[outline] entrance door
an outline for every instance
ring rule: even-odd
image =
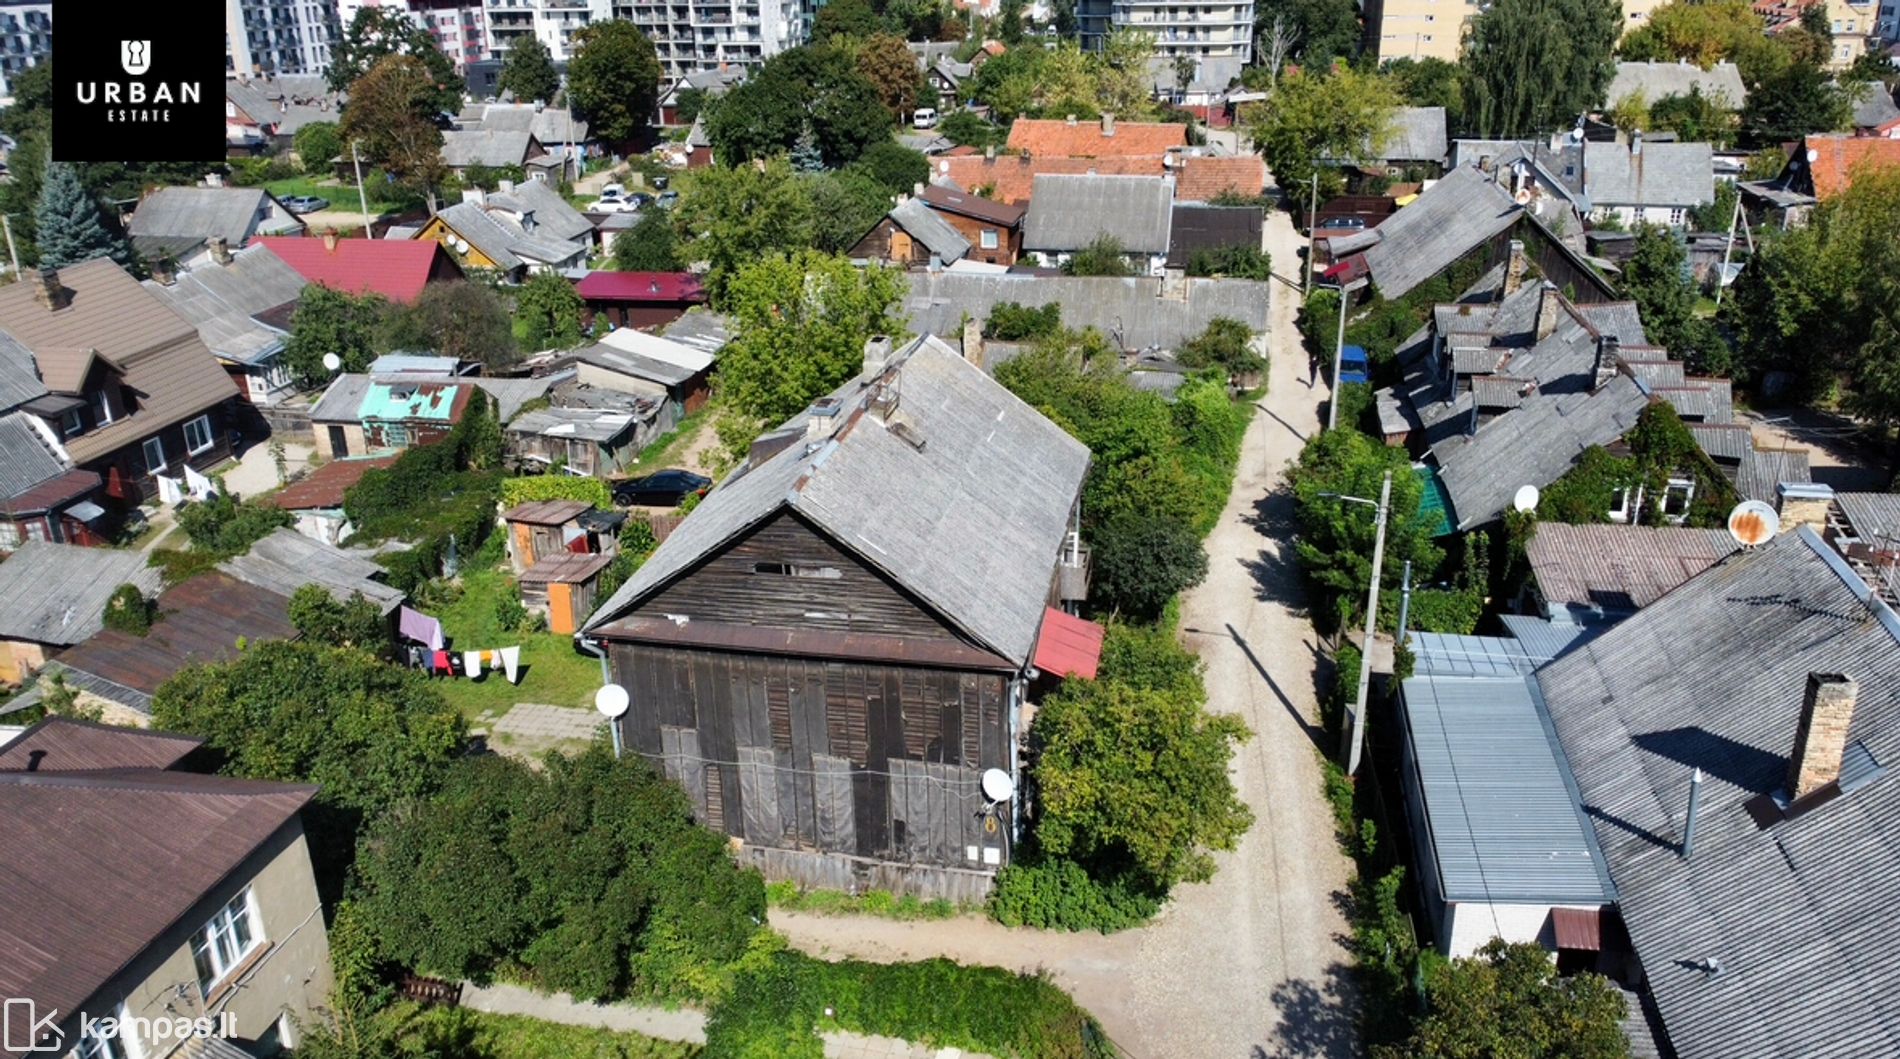
[[[343,427],[339,425],[329,425],[328,434],[333,458],[340,458],[348,455],[348,447],[347,438]]]

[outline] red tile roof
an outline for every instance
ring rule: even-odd
[[[1187,126],[1179,124],[1115,122],[1112,133],[1104,135],[1103,122],[1032,119],[1019,119],[1013,123],[1008,140],[1008,147],[1038,157],[1106,158],[1111,157],[1161,157],[1171,148],[1187,146]]]
[[[308,280],[350,294],[376,293],[394,302],[412,302],[437,271],[437,255],[448,256],[440,244],[432,240],[337,239],[334,251],[328,248],[323,237],[277,237],[256,238]]]
[[[1810,159],[1811,177],[1816,198],[1826,199],[1845,191],[1851,185],[1854,173],[1863,166],[1881,168],[1900,166],[1900,141],[1877,137],[1808,136],[1804,145]]]
[[[991,159],[982,156],[940,157],[934,160],[934,177],[948,180],[966,191],[977,192],[989,187],[989,197],[1004,202],[1026,204],[1030,201],[1035,176],[1049,174],[1081,174],[1163,176],[1166,172],[1162,157],[1132,158],[1033,158],[1022,155],[1006,155]]]
[[[1033,665],[1045,674],[1061,677],[1075,676],[1090,679],[1096,677],[1105,637],[1105,630],[1103,626],[1052,608],[1047,608],[1034,650]]]
[[[391,466],[397,457],[391,456],[337,460],[319,467],[307,477],[288,486],[276,494],[265,498],[263,502],[288,510],[331,508],[341,507],[345,490],[357,483],[368,470]]]
[[[626,272],[597,270],[591,272],[580,281],[576,288],[584,300],[596,300],[648,302],[685,302],[702,303],[707,300],[697,275],[684,272]]]
[[[1262,157],[1251,155],[1228,157],[1187,157],[1177,172],[1176,201],[1208,201],[1231,189],[1245,196],[1259,196],[1264,188],[1267,172]]]

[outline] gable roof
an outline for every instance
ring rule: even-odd
[[[1027,204],[1033,195],[1035,178],[1042,175],[1071,174],[1162,176],[1167,172],[1164,160],[1158,156],[1131,158],[1033,158],[1027,155],[1008,155],[992,158],[981,155],[946,156],[933,158],[933,181],[949,183],[971,195],[990,188],[989,198],[1006,203]]]
[[[337,238],[334,249],[327,248],[325,239],[272,237],[259,240],[307,280],[349,294],[375,293],[399,304],[413,302],[439,268],[459,276],[461,270],[438,243],[425,240],[380,240],[356,238]]]
[[[1174,182],[1166,177],[1079,175],[1044,175],[1034,178],[1034,195],[1024,223],[1024,249],[1043,251],[1078,251],[1102,236],[1114,238],[1127,253],[1160,254],[1168,250]]]
[[[1168,150],[1187,147],[1187,125],[1173,123],[1107,122],[1112,131],[1104,132],[1105,122],[1018,118],[1011,126],[1006,146],[1034,157],[1101,158],[1114,157],[1162,157]]]
[[[41,419],[29,412],[19,411],[0,415],[0,511],[23,513],[30,509],[16,506],[20,502],[33,503],[32,493],[41,485],[68,473],[70,464],[62,457],[50,430]]]
[[[538,226],[532,231],[526,230],[505,213],[487,209],[475,202],[460,202],[441,210],[436,216],[478,251],[505,271],[523,266],[528,259],[547,264],[559,264],[584,252],[584,246],[551,233],[543,234]]]
[[[572,116],[568,109],[532,103],[487,103],[466,109],[465,115],[471,114],[475,130],[495,132],[529,132],[543,145],[583,144],[589,139],[589,124]]]
[[[225,98],[243,115],[260,124],[274,126],[278,136],[289,137],[310,122],[336,122],[340,120],[341,95],[330,90],[325,77],[317,75],[283,75],[263,78],[226,75]]]
[[[47,394],[48,390],[40,375],[40,370],[29,350],[5,331],[0,331],[0,410],[9,410]]]
[[[1012,301],[1030,307],[1059,303],[1064,326],[1077,329],[1093,327],[1124,351],[1152,346],[1171,351],[1202,332],[1214,318],[1225,316],[1244,321],[1253,332],[1264,332],[1268,326],[1269,301],[1273,295],[1266,283],[1246,280],[1187,278],[1184,297],[1164,297],[1164,280],[1153,277],[1100,277],[1044,276],[1022,273],[987,274],[942,271],[904,273],[909,292],[903,303],[912,333],[959,336],[964,318],[985,319],[997,303]]]
[[[1648,104],[1652,105],[1668,96],[1685,96],[1698,87],[1703,96],[1712,98],[1719,96],[1725,99],[1730,109],[1739,110],[1746,101],[1747,91],[1739,70],[1733,62],[1722,61],[1705,70],[1693,63],[1680,60],[1659,62],[1625,61],[1617,63],[1604,100],[1606,105],[1613,105],[1632,95],[1639,95]]]
[[[971,248],[966,238],[926,203],[914,198],[907,198],[895,205],[887,215],[896,225],[924,246],[935,258],[946,264],[961,259]]]
[[[1856,129],[1883,130],[1900,121],[1900,106],[1896,106],[1892,91],[1879,81],[1871,81],[1862,85],[1855,98],[1852,124]]]
[[[1422,192],[1416,200],[1370,230],[1330,241],[1334,259],[1363,251],[1363,259],[1381,296],[1395,300],[1512,225],[1523,211],[1507,192],[1475,168],[1457,168]]]
[[[297,301],[308,280],[267,247],[255,246],[238,251],[228,265],[209,264],[180,273],[170,285],[147,279],[143,284],[159,299],[195,326],[201,338],[213,354],[234,363],[253,364],[281,351],[287,332],[257,319],[255,315]]]
[[[684,383],[711,367],[715,359],[714,355],[705,349],[631,328],[616,328],[605,335],[595,344],[575,351],[575,358],[603,368],[671,386]]]
[[[346,551],[307,537],[293,529],[280,527],[255,542],[247,552],[219,564],[218,569],[245,582],[288,598],[305,585],[318,585],[340,602],[349,602],[354,595],[360,594],[386,616],[406,599],[405,593],[381,580],[385,569],[359,552]]]
[[[1368,150],[1369,157],[1388,162],[1425,161],[1442,162],[1450,151],[1445,107],[1399,107],[1394,114],[1384,142],[1375,150]]]
[[[1540,522],[1526,550],[1538,588],[1554,618],[1562,610],[1581,620],[1597,615],[1622,617],[1652,603],[1674,588],[1740,549],[1726,529],[1598,524],[1586,525]]]
[[[1855,174],[1862,166],[1884,168],[1900,167],[1900,141],[1881,137],[1852,137],[1844,135],[1811,135],[1804,140],[1806,155],[1797,162],[1807,166],[1814,196],[1823,199],[1839,194],[1850,187]]]
[[[149,595],[160,585],[159,571],[149,566],[140,552],[86,547],[28,539],[0,567],[0,638],[63,646],[83,642],[100,631],[107,600],[119,586],[130,582]]]
[[[79,771],[102,769],[171,769],[204,744],[204,740],[196,736],[143,729],[123,728],[54,715],[44,718],[0,748],[0,771],[30,768],[38,772]]]
[[[941,342],[926,336],[893,357],[881,378],[897,381],[902,395],[895,418],[928,443],[915,447],[869,411],[873,379],[853,380],[835,394],[845,404],[830,435],[819,445],[795,443],[718,484],[619,591],[589,618],[584,631],[600,631],[636,610],[643,599],[766,519],[786,510],[796,513],[929,605],[978,643],[1018,666],[1026,664],[1041,623],[1055,562],[1089,461],[1088,449]],[[780,428],[801,434],[807,428],[803,413]]]
[[[1185,157],[1176,172],[1176,201],[1208,201],[1228,192],[1250,197],[1262,195],[1265,186],[1267,174],[1264,160],[1256,153],[1238,156],[1196,155]]]
[[[10,955],[0,963],[0,994],[33,1000],[40,1011],[74,1012],[150,947],[297,816],[317,788],[147,768],[68,771],[0,771],[0,815],[6,819],[7,854],[0,866],[0,947]]]
[[[531,213],[535,221],[534,233],[539,236],[571,241],[590,239],[596,225],[571,205],[547,181],[529,179],[515,182],[512,189],[486,193],[485,200],[489,207],[506,210],[515,215]]]
[[[194,327],[109,259],[102,258],[59,270],[58,282],[70,292],[70,303],[54,311],[39,301],[31,283],[15,283],[0,289],[0,325],[32,353],[44,378],[61,377],[77,388],[89,363],[102,357],[123,370],[123,383],[142,395],[135,413],[63,442],[75,463],[86,463],[192,417],[237,395],[237,385],[207,349]]]
[[[583,299],[646,302],[684,302],[703,303],[707,299],[699,276],[689,272],[638,271],[628,272],[595,269],[578,281],[577,290]]]
[[[324,464],[305,477],[262,499],[262,503],[289,510],[330,509],[341,507],[344,493],[370,470],[387,467],[395,461],[396,455],[336,459]]]
[[[1809,527],[1804,526],[1713,568],[1542,669],[1537,676],[1619,894],[1620,911],[1675,1051],[1682,1055],[1886,1055],[1900,1052],[1900,951],[1889,943],[1895,906],[1900,906],[1900,853],[1891,840],[1900,820],[1900,782],[1885,776],[1795,816],[1760,826],[1746,805],[1784,786],[1809,673],[1844,673],[1860,683],[1847,757],[1891,769],[1900,758],[1900,621]],[[1691,773],[1703,772],[1692,857],[1680,852]],[[1719,973],[1702,970],[1703,960],[1718,961]]]
[[[1624,205],[1685,207],[1713,202],[1714,186],[1712,146],[1707,143],[1662,142],[1647,140],[1633,147],[1615,143],[1586,142],[1584,146],[1584,183],[1590,201],[1598,207]]]
[[[218,236],[224,239],[233,250],[244,245],[254,235],[272,235],[302,231],[306,225],[263,188],[186,186],[166,186],[153,190],[138,203],[127,225],[127,233],[139,253],[152,257],[144,243],[151,238],[205,241]],[[264,225],[273,212],[276,219]]]
[[[1005,227],[1014,227],[1022,222],[1026,210],[1024,206],[984,198],[956,188],[928,184],[918,198],[932,208]]]
[[[1566,473],[1587,448],[1612,443],[1633,428],[1649,397],[1635,380],[1619,374],[1600,389],[1586,393],[1531,393],[1518,407],[1479,428],[1475,434],[1454,439],[1435,448],[1440,478],[1450,496],[1458,530],[1485,524],[1503,512],[1522,485],[1546,486]]]
[[[455,170],[476,166],[499,168],[523,165],[535,146],[535,137],[525,129],[512,130],[453,129],[442,134],[441,156],[445,165]]]

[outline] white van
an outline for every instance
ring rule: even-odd
[[[938,112],[933,108],[917,108],[913,115],[913,126],[918,129],[925,129],[934,128],[937,124],[939,119]]]

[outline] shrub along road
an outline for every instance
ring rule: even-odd
[[[938,955],[1025,970],[1047,969],[1134,1059],[1256,1059],[1357,1054],[1343,903],[1351,866],[1334,841],[1315,751],[1318,720],[1314,677],[1320,661],[1292,551],[1292,500],[1280,490],[1284,468],[1318,426],[1324,386],[1307,387],[1307,364],[1294,323],[1298,289],[1276,284],[1271,337],[1271,386],[1245,436],[1237,481],[1220,521],[1208,538],[1209,576],[1183,600],[1182,623],[1187,642],[1206,662],[1210,707],[1240,714],[1255,734],[1232,761],[1235,784],[1257,820],[1235,851],[1216,855],[1217,874],[1209,884],[1180,886],[1163,914],[1148,927],[1107,937],[1007,929],[985,921],[906,922],[773,911],[770,920],[799,947],[815,954],[889,961]],[[1267,249],[1283,275],[1298,266],[1300,241],[1285,214],[1268,216]]]

